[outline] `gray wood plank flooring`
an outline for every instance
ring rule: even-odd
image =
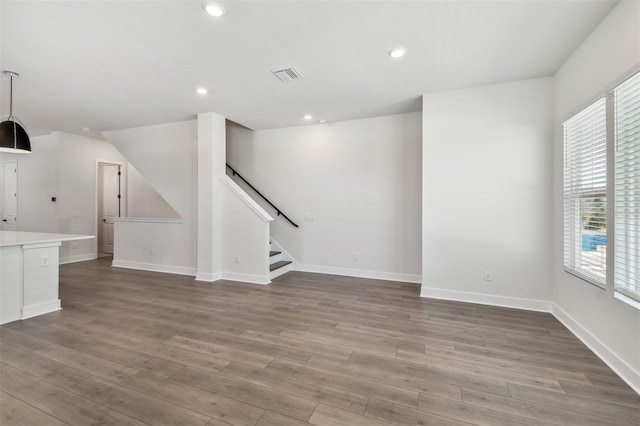
[[[340,425],[348,426],[409,425],[640,425],[640,397],[550,314],[421,298],[416,284],[292,272],[265,286],[228,282],[212,284],[196,282],[190,277],[111,268],[109,258],[60,266],[61,311],[0,326],[0,425],[257,425],[261,426]]]

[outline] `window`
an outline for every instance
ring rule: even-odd
[[[640,303],[640,72],[613,89],[614,103],[615,159],[614,166],[615,204],[614,281],[615,291]]]
[[[607,242],[606,221],[607,202],[606,185],[606,98],[601,98],[563,124],[564,138],[564,266],[565,270],[603,288],[606,284],[606,246]]]

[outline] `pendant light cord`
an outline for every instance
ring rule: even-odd
[[[13,116],[12,112],[13,94],[13,73],[11,73],[10,76],[10,109],[9,119],[10,121]],[[16,123],[14,117],[13,123],[13,127],[14,127],[13,131],[14,141],[14,149],[17,149],[17,128]]]
[[[9,116],[11,117],[13,116],[12,111],[13,93],[13,73],[11,73],[10,76],[10,112]]]

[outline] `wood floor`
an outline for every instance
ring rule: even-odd
[[[213,284],[195,282],[193,278],[111,268],[109,258],[61,266],[61,296],[65,310],[0,327],[0,424],[46,426],[63,425],[348,425],[511,425],[540,424],[573,425],[640,425],[640,396],[634,392],[551,315],[461,303],[419,299],[419,285],[292,272],[266,286],[226,282]]]

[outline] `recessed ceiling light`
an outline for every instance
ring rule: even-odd
[[[92,130],[88,127],[81,127],[81,130],[84,132],[89,132]]]
[[[399,58],[405,55],[406,53],[406,48],[402,47],[398,47],[391,50],[387,53],[393,58]]]
[[[313,119],[313,116],[309,114],[305,114],[307,115],[304,115],[304,119],[306,120],[310,120]]]
[[[224,7],[221,4],[213,2],[211,3],[207,3],[203,4],[203,8],[206,12],[207,13],[212,16],[217,17],[223,16],[226,12]]]
[[[196,92],[200,95],[206,95],[208,93],[208,89],[204,87],[198,87],[196,90]]]
[[[318,121],[320,122],[318,123],[326,123],[326,119],[322,119]]]

